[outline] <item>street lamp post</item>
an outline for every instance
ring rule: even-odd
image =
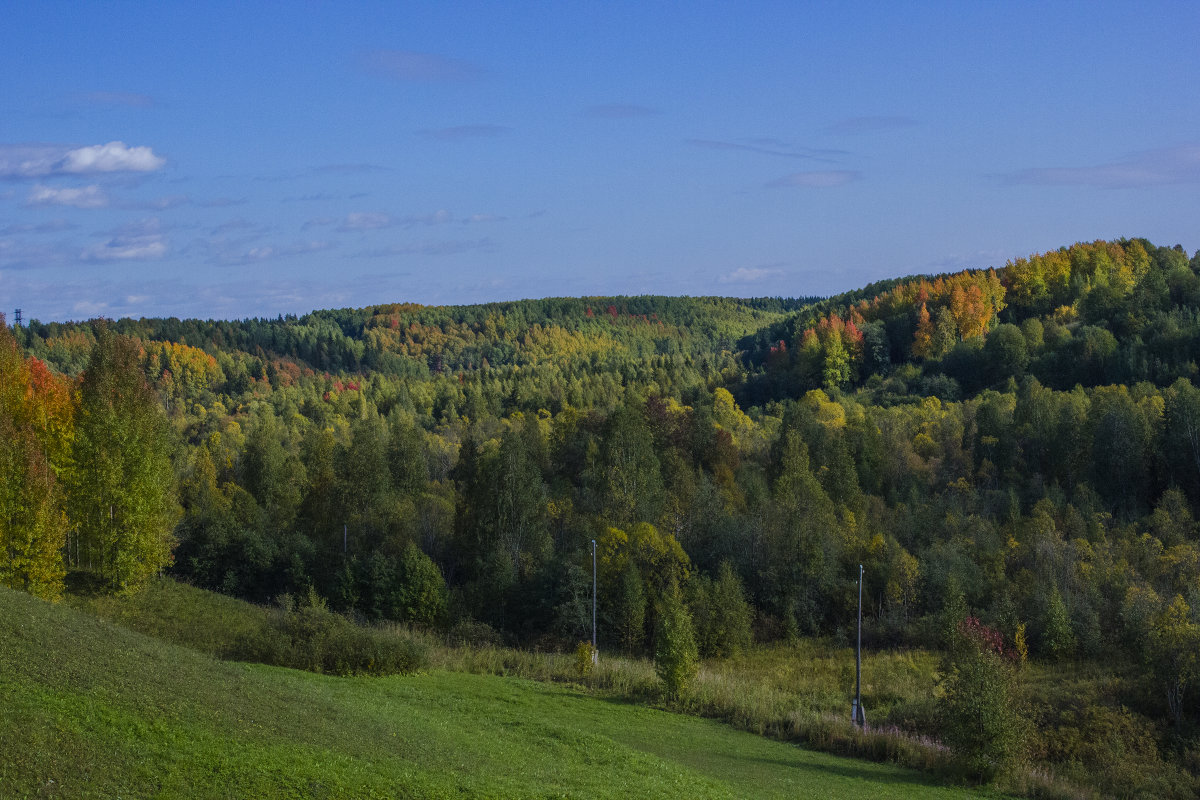
[[[593,580],[592,629],[592,663],[597,665],[598,661],[597,636],[597,586],[596,553],[597,547],[596,540],[592,539]]]
[[[862,705],[861,692],[861,643],[862,621],[862,599],[863,567],[860,563],[858,583],[858,611],[856,657],[856,683],[855,698],[852,705],[852,722],[859,727],[865,727],[865,716]]]

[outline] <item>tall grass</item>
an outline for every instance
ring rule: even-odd
[[[166,580],[158,580],[133,597],[69,596],[70,603],[95,615],[160,639],[184,645],[218,658],[259,663],[338,675],[381,675],[411,673],[425,667],[428,656],[425,642],[405,628],[392,625],[362,626],[328,610],[315,594],[299,602],[285,595],[275,607],[261,607]]]
[[[915,698],[932,700],[934,681],[933,656],[923,653],[876,654],[865,659],[864,675],[873,677],[864,687],[864,705],[879,709],[879,721],[862,731],[850,723],[847,670],[842,661],[849,657],[850,687],[853,680],[852,653],[813,641],[759,648],[738,658],[704,663],[689,694],[675,700],[665,696],[650,660],[603,654],[587,678],[581,676],[572,655],[517,650],[495,646],[460,647],[430,636],[430,665],[444,670],[520,677],[540,681],[573,683],[626,699],[723,721],[737,728],[785,741],[800,742],[814,749],[948,774],[951,763],[947,750],[933,739],[905,730],[888,720],[886,708],[908,709]]]
[[[863,659],[863,698],[868,725],[862,730],[850,723],[850,700],[854,685],[853,650],[818,639],[758,647],[736,658],[703,663],[691,692],[681,699],[665,697],[650,660],[604,654],[586,678],[579,673],[574,655],[517,650],[493,645],[467,645],[426,634],[432,666],[444,670],[518,677],[547,682],[563,682],[631,701],[720,720],[740,729],[833,754],[901,765],[935,774],[950,782],[966,781],[950,751],[936,738],[939,655],[924,650],[869,653]],[[1154,758],[1152,774],[1145,765],[1130,764],[1129,753],[1113,753],[1100,769],[1076,763],[1053,765],[1041,757],[998,780],[997,790],[1023,797],[1074,800],[1108,797],[1192,797],[1195,784],[1182,773]],[[1050,677],[1063,671],[1050,667],[1031,667],[1026,679],[1041,691],[1049,681],[1061,692],[1068,679]]]

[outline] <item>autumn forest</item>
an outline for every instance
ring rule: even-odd
[[[1021,712],[1036,728],[1075,731],[1075,738],[1023,736],[1025,756],[1050,764],[1130,763],[1194,788],[1200,764],[1200,256],[1137,239],[1075,244],[989,269],[887,280],[832,298],[588,297],[442,307],[395,304],[244,321],[153,319],[0,325],[0,583],[52,600],[72,592],[129,594],[157,574],[258,603],[314,594],[336,611],[364,623],[387,621],[525,649],[568,651],[592,636],[592,541],[596,545],[600,652],[654,654],[666,617],[685,609],[700,659],[722,659],[759,645],[815,637],[848,644],[854,631],[859,564],[864,567],[864,645],[874,649],[962,649],[1009,664],[1122,665],[1130,680],[1090,688],[1086,704],[1033,702]],[[892,724],[961,741],[936,718],[915,716]]]

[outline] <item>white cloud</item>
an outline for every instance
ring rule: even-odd
[[[338,226],[337,231],[360,231],[381,229],[395,224],[391,216],[385,213],[373,212],[354,212],[349,214],[343,222]]]
[[[217,255],[217,261],[222,264],[231,265],[248,265],[284,257],[300,255],[317,252],[329,249],[334,246],[332,242],[322,241],[296,242],[290,245],[275,246],[269,245],[256,246],[242,252],[227,252]]]
[[[730,283],[746,283],[757,282],[782,275],[783,271],[779,269],[760,267],[741,267],[718,278],[718,282],[723,284]]]
[[[0,178],[33,178],[51,174],[54,166],[68,149],[59,145],[43,144],[11,144],[9,145],[0,145]]]
[[[49,205],[70,206],[83,209],[104,207],[109,205],[109,198],[98,185],[94,184],[79,188],[66,188],[58,189],[39,184],[33,187],[27,199],[27,204],[32,206],[43,205]]]
[[[18,179],[35,178],[57,175],[88,175],[119,172],[153,172],[164,166],[167,161],[145,146],[128,146],[118,140],[104,144],[74,148],[65,145],[39,144],[0,145],[0,178]]]
[[[768,183],[767,186],[773,188],[788,188],[792,187],[815,188],[826,188],[840,186],[858,180],[861,176],[860,172],[849,170],[828,170],[824,171],[813,171],[793,173],[779,178]]]
[[[165,238],[158,234],[116,236],[103,243],[85,249],[80,256],[85,261],[150,260],[163,257],[167,253],[168,247]]]
[[[430,226],[446,224],[455,221],[453,213],[444,208],[428,214],[398,217],[384,212],[352,212],[342,220],[326,217],[312,219],[303,224],[305,229],[338,223],[335,229],[340,232],[358,232],[397,227],[407,229],[422,226]],[[462,220],[464,224],[471,222],[481,222],[495,219],[494,217],[479,216]]]
[[[102,145],[96,145],[70,150],[62,160],[61,171],[70,174],[89,174],[115,172],[146,172],[155,171],[165,165],[165,159],[153,153],[152,148],[143,146],[129,147],[119,140]]]

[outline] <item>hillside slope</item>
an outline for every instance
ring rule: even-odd
[[[969,792],[929,785],[918,773],[803,751],[709,722],[584,696],[569,689],[510,679],[437,672],[403,679],[337,679],[288,670],[224,662],[120,628],[73,610],[0,588],[0,797],[350,797],[533,796],[780,797],[784,796],[965,797]]]

